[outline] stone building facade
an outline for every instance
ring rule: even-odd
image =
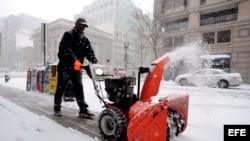
[[[250,0],[239,0],[235,1],[231,0],[155,0],[154,5],[154,11],[159,10],[161,17],[161,22],[163,31],[161,35],[161,42],[158,43],[159,52],[170,52],[178,48],[184,47],[194,42],[198,42],[197,46],[198,46],[205,52],[211,55],[226,55],[230,56],[229,61],[229,72],[237,72],[241,73],[244,83],[250,83],[250,15],[249,17],[250,9]]]
[[[41,66],[45,63],[50,62],[54,63],[58,61],[58,57],[57,55],[59,47],[59,44],[64,33],[64,32],[69,30],[73,28],[75,23],[72,21],[64,19],[58,19],[52,22],[48,23],[47,24],[47,30],[46,47],[45,49],[46,55],[44,55],[44,47],[43,44],[41,37],[41,28],[34,30],[33,36],[35,52],[35,60],[36,64],[40,64]],[[99,62],[102,63],[106,63],[106,60],[111,56],[113,43],[112,36],[111,34],[104,32],[94,27],[93,24],[89,24],[89,27],[85,29],[85,33],[86,35],[89,39],[93,48],[94,49]],[[44,56],[46,57],[45,60],[47,61],[45,62],[44,61]]]

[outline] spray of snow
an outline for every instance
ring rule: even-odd
[[[200,65],[200,56],[209,54],[207,49],[209,48],[205,47],[202,47],[201,42],[199,41],[195,42],[194,42],[187,45],[186,46],[177,48],[170,52],[166,53],[170,58],[170,61],[166,67],[166,69],[165,78],[168,80],[173,80],[177,75],[185,73],[189,73],[199,69]]]
[[[176,49],[169,53],[168,52],[170,59],[170,63],[173,64],[177,63],[182,60],[183,60],[188,64],[193,64],[191,65],[196,66],[199,62],[199,57],[204,54],[207,54],[206,49],[205,51],[203,47],[201,47],[200,42],[196,42],[192,43],[184,47],[181,47]]]

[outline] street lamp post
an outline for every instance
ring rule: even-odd
[[[124,44],[125,54],[124,59],[124,63],[125,69],[127,72],[128,58],[127,51],[129,46],[129,42],[127,40]]]
[[[41,26],[42,26],[41,29],[41,37],[43,48],[43,54],[44,52],[43,56],[44,55],[43,57],[44,61],[43,59],[44,65],[45,67],[46,65],[46,51],[47,37],[47,24],[46,23],[42,23]]]

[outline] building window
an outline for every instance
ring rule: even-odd
[[[109,21],[113,21],[113,10],[109,10]]]
[[[110,11],[106,10],[104,12],[104,23],[109,21],[109,13],[108,12]]]
[[[200,25],[203,26],[208,25],[221,23],[233,21],[236,21],[238,16],[238,7],[236,7],[234,8],[228,9],[220,11],[204,14],[201,15]]]
[[[179,6],[184,5],[184,0],[175,0],[175,7]]]
[[[170,31],[182,29],[186,29],[188,26],[188,18],[182,18],[184,19],[180,19],[173,21],[166,22],[165,26],[164,30],[165,28],[165,32]]]
[[[201,5],[205,5],[206,4],[206,0],[201,0]]]
[[[166,8],[170,8],[174,7],[174,0],[166,0]]]
[[[164,41],[164,47],[172,47],[172,38],[165,38]]]
[[[175,37],[174,44],[175,47],[179,47],[183,45],[183,37]]]
[[[184,6],[187,7],[188,2],[187,1],[189,0],[184,0]]]
[[[230,42],[231,40],[231,30],[228,30],[224,31],[218,31],[217,38],[217,43],[221,43]]]
[[[203,43],[206,44],[214,44],[215,34],[215,32],[211,32],[207,33],[204,33],[203,36]]]
[[[166,0],[166,8],[170,8],[177,7],[182,5],[186,6],[187,4],[187,0]]]

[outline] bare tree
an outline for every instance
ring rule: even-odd
[[[136,20],[139,26],[138,28],[139,30],[138,34],[140,34],[141,38],[144,38],[144,44],[147,44],[148,47],[151,48],[154,54],[154,59],[156,59],[160,56],[158,56],[157,47],[157,42],[159,41],[161,32],[162,32],[162,29],[160,17],[160,10],[155,9],[153,13],[153,14],[149,12],[145,14],[145,13],[142,12],[142,10],[138,9],[134,11],[133,16],[135,20]]]
[[[138,53],[137,51],[137,57],[139,60],[140,66],[144,66],[144,64],[148,64],[149,62],[146,61],[151,61],[148,57],[146,53],[147,53],[146,48],[147,50],[147,47],[145,43],[146,42],[147,42],[144,37],[142,32],[142,29],[138,27],[138,28],[135,29],[131,32],[135,33],[134,36],[134,38],[132,39],[135,44],[136,44],[138,48],[137,49]]]

